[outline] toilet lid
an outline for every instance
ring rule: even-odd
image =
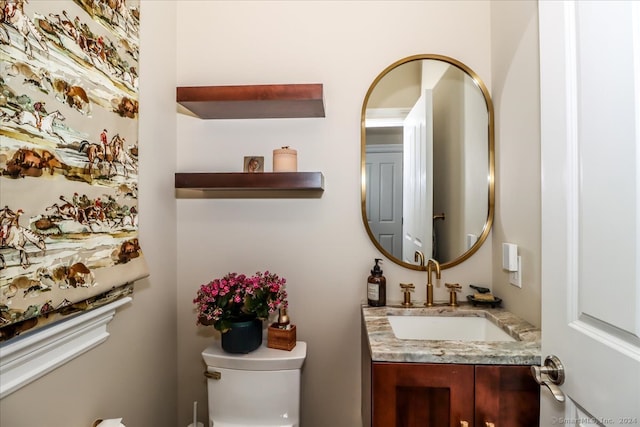
[[[297,341],[295,346],[291,351],[275,349],[267,347],[265,342],[256,350],[247,354],[233,354],[225,352],[221,347],[219,342],[214,343],[208,347],[202,352],[202,356],[207,366],[212,367],[254,371],[259,370],[271,371],[276,370],[293,370],[301,368],[306,357],[307,346],[305,341]]]

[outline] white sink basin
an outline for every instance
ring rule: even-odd
[[[517,341],[489,320],[483,317],[457,317],[435,316],[417,316],[387,315],[394,334],[398,339],[421,340],[477,341]]]

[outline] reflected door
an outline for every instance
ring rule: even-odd
[[[367,147],[366,158],[366,210],[369,227],[383,248],[395,257],[401,258],[402,253],[402,148],[399,144],[381,144]]]
[[[426,259],[433,257],[433,224],[432,220],[433,204],[433,153],[432,90],[425,90],[420,97],[405,119],[403,139],[404,150],[403,169],[403,190],[405,194],[403,198],[403,262],[414,263],[414,253],[418,251],[422,252]]]

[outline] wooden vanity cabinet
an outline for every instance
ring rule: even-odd
[[[530,366],[505,365],[501,366],[485,365],[476,365],[475,370],[475,425],[485,427],[487,422],[491,422],[497,427],[538,427],[540,410],[540,387],[532,377]]]
[[[532,377],[528,366],[401,363],[373,362],[371,366],[371,426],[379,427],[461,427],[461,421],[467,421],[469,427],[485,427],[489,426],[502,427],[537,427],[539,420],[539,395],[540,389]]]
[[[460,426],[460,420],[468,420],[470,425],[473,418],[474,384],[474,369],[472,365],[439,364],[372,363],[372,427]]]

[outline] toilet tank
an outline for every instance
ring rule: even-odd
[[[209,346],[201,353],[207,366],[208,377],[207,382],[209,419],[212,427],[288,427],[299,426],[300,410],[300,391],[301,369],[306,357],[306,342],[297,342],[295,347],[290,351],[271,349],[264,344],[256,350],[247,354],[230,354],[223,351],[218,343]]]

